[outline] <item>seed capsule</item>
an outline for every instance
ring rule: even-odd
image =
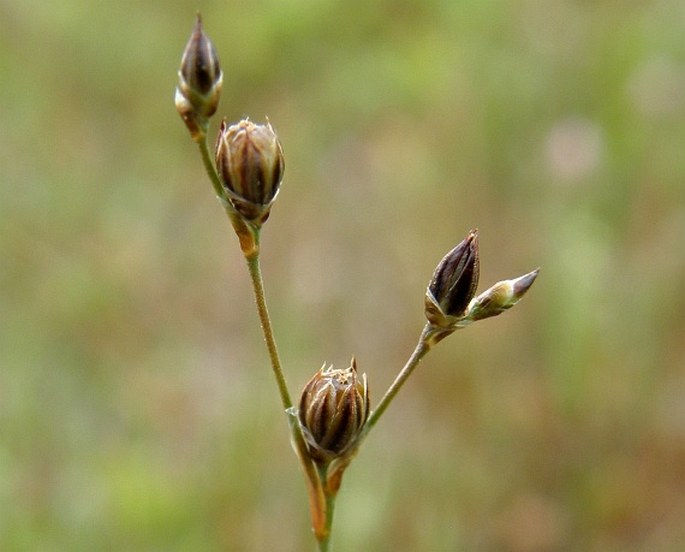
[[[215,113],[219,102],[223,79],[223,73],[220,67],[218,56],[212,42],[204,32],[199,13],[196,23],[183,54],[180,68],[178,72],[179,82],[176,89],[175,102],[177,110],[194,136],[207,124],[207,120]]]
[[[312,457],[317,462],[327,463],[333,459],[342,455],[350,449],[365,423],[369,413],[369,399],[366,374],[358,378],[356,362],[353,357],[350,367],[342,370],[323,366],[306,385],[302,393],[298,413],[298,417]]]
[[[271,125],[257,125],[246,119],[230,126],[223,120],[217,141],[216,150],[216,165],[224,190],[236,210],[245,220],[260,225],[268,218],[271,206],[279,190],[284,170],[284,159],[281,145]]]
[[[478,231],[474,229],[469,232],[466,238],[447,254],[438,265],[428,286],[425,299],[425,311],[428,321],[436,327],[445,328],[451,326],[465,313],[470,301],[474,297],[478,284],[479,274]]]

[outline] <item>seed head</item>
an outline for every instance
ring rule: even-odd
[[[468,233],[465,239],[461,242],[444,257],[438,265],[428,286],[425,299],[425,312],[428,320],[434,327],[445,328],[452,326],[465,312],[477,289],[479,276],[478,233],[475,228]]]
[[[226,194],[238,213],[247,221],[260,225],[268,218],[271,206],[279,190],[284,170],[284,159],[281,145],[271,125],[257,125],[246,119],[230,126],[223,120],[219,133],[216,146],[216,167]]]
[[[178,72],[179,82],[176,89],[175,102],[178,111],[193,134],[199,131],[200,127],[206,126],[208,118],[215,113],[219,102],[223,79],[223,73],[220,67],[218,56],[212,42],[204,32],[199,13],[195,25],[183,54],[180,68]]]
[[[327,463],[351,449],[369,414],[369,399],[366,374],[358,378],[356,362],[353,357],[350,367],[342,370],[323,366],[306,385],[301,396],[298,414],[299,421],[307,442],[310,453],[314,460],[321,463]]]

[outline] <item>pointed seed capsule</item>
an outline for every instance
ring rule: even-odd
[[[216,111],[219,102],[223,79],[223,73],[220,67],[218,56],[212,42],[204,32],[199,13],[190,38],[183,53],[181,64],[178,73],[179,81],[176,91],[175,100],[176,108],[188,127],[194,135]]]
[[[425,312],[428,320],[433,326],[444,328],[452,326],[465,312],[477,289],[479,276],[478,231],[473,228],[464,239],[440,261],[428,286],[425,299]]]

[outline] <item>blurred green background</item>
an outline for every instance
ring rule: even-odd
[[[219,113],[231,119],[269,117],[284,144],[287,168],[283,188],[263,234],[263,271],[287,377],[294,396],[324,360],[343,367],[355,353],[376,402],[410,353],[421,328],[424,288],[440,257],[475,226],[481,231],[481,288],[541,266],[540,279],[515,310],[451,336],[426,358],[348,470],[337,505],[334,544],[338,551],[680,551],[685,540],[685,4],[680,1],[428,1],[302,0],[121,2],[0,0],[0,548],[4,551],[82,551],[313,550],[303,478],[289,444],[238,245],[173,104],[176,70],[199,8],[222,61],[226,79]]]

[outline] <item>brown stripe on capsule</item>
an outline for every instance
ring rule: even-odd
[[[270,207],[278,192],[284,172],[284,162],[282,148],[274,131],[270,124],[257,125],[246,119],[234,125],[228,126],[225,121],[222,123],[216,146],[216,165],[223,187],[236,210],[248,221],[263,222],[268,216]]]
[[[464,313],[469,303],[474,296],[478,285],[479,273],[478,234],[477,229],[472,229],[464,240],[443,257],[436,269],[427,289],[444,314],[448,316],[459,316]]]
[[[193,30],[184,50],[178,74],[179,78],[176,101],[177,110],[186,119],[196,117],[206,118],[210,117],[216,112],[222,87],[223,75],[217,53],[212,42],[203,30],[201,18],[198,14]]]
[[[369,411],[368,389],[365,374],[359,380],[356,370],[356,362],[353,358],[351,366],[343,370],[322,367],[307,384],[304,389],[300,400],[299,419],[307,439],[312,457],[318,461],[327,461],[345,452],[354,442],[365,422]]]

